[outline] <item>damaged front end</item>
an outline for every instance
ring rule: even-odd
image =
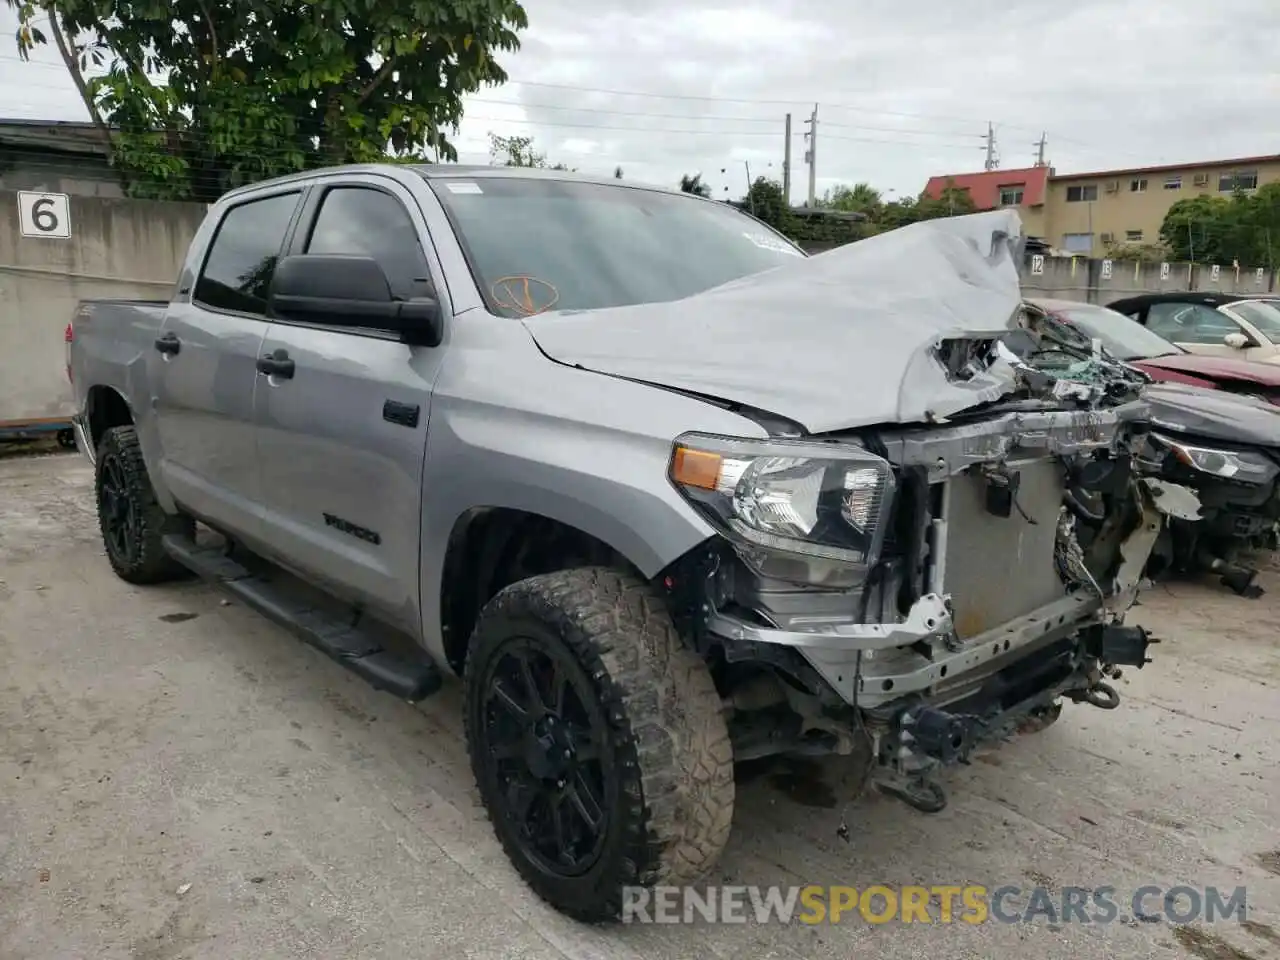
[[[934,775],[945,763],[966,762],[975,746],[1054,719],[1063,698],[1112,709],[1120,698],[1106,679],[1122,666],[1143,666],[1151,640],[1141,628],[1123,624],[1167,513],[1194,516],[1199,506],[1188,490],[1137,476],[1133,456],[1145,441],[1141,402],[1117,401],[1105,388],[1085,398],[1032,371],[1018,371],[1019,388],[1009,397],[936,422],[757,442],[695,435],[680,438],[672,460],[671,479],[724,536],[670,569],[664,580],[686,631],[715,665],[739,760],[784,753],[865,755],[872,781],[924,810],[940,809],[946,798]],[[993,341],[982,346],[983,364],[1004,363]],[[971,355],[950,374],[962,376]]]

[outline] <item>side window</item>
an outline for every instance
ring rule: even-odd
[[[371,188],[346,186],[330,189],[324,196],[306,247],[306,253],[363,255],[374,258],[386,273],[393,295],[402,300],[433,295],[429,267],[420,242],[417,229],[401,202],[390,194]]]
[[[1147,325],[1152,331],[1173,342],[1213,345],[1221,345],[1226,334],[1239,331],[1238,325],[1230,318],[1217,310],[1202,304],[1170,303],[1157,303],[1150,307]]]
[[[290,220],[301,196],[295,192],[247,202],[227,211],[214,236],[201,273],[196,283],[193,300],[210,308],[265,315],[267,293]]]

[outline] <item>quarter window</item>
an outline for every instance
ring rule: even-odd
[[[194,301],[211,308],[265,316],[267,294],[284,239],[300,195],[294,192],[251,201],[229,208],[217,229],[193,294]]]
[[[420,242],[417,228],[401,201],[384,191],[366,187],[344,186],[330,189],[324,196],[306,247],[306,253],[361,255],[375,259],[385,272],[393,295],[402,300],[433,295],[428,264]]]

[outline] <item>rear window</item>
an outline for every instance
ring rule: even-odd
[[[583,310],[676,300],[804,256],[802,252],[779,234],[728,205],[656,190],[582,182],[481,176],[473,180],[433,179],[428,181],[443,204],[466,253],[473,274],[492,311],[509,316],[527,316],[552,310]]]

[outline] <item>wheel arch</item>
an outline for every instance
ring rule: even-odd
[[[94,385],[87,390],[85,404],[85,423],[89,433],[89,438],[95,451],[100,445],[103,437],[110,428],[121,426],[136,426],[136,419],[132,408],[127,399],[116,388],[106,385]]]
[[[483,606],[506,586],[524,578],[582,566],[613,567],[647,581],[666,565],[650,550],[627,549],[604,531],[541,512],[511,507],[485,506],[468,508],[455,518],[449,533],[434,598],[439,612],[440,640],[445,660],[460,675],[464,664],[472,630]]]

